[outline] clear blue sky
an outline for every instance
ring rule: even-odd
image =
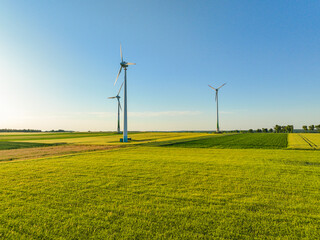
[[[106,98],[116,94],[121,82],[113,86],[119,67],[119,44],[122,43],[125,60],[138,64],[128,69],[129,130],[205,130],[216,129],[214,93],[207,85],[218,86],[227,81],[220,93],[221,129],[241,129],[271,127],[277,124],[294,124],[296,128],[301,128],[302,124],[320,124],[320,66],[320,1],[145,1],[137,1],[29,0],[2,0],[0,7],[0,128],[19,128],[93,130],[116,130],[116,102]]]

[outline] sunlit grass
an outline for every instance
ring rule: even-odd
[[[220,239],[257,239],[317,239],[320,233],[319,227],[320,221],[320,151],[286,150],[288,134],[218,134],[196,133],[149,133],[141,132],[128,134],[133,140],[128,144],[120,144],[119,140],[122,135],[111,133],[65,133],[0,135],[0,144],[30,144],[57,143],[61,142],[70,143],[59,150],[64,156],[45,157],[54,153],[59,154],[56,148],[44,148],[47,152],[37,152],[39,148],[0,151],[11,155],[5,156],[0,164],[0,238],[5,239]],[[304,135],[317,144],[317,134]],[[289,134],[289,148],[298,135]],[[76,153],[84,148],[100,151]],[[118,145],[130,147],[107,150],[102,149],[115,147]],[[29,160],[14,161],[21,158],[24,153]],[[30,160],[37,156],[46,158]],[[97,146],[86,146],[82,144],[92,144]]]
[[[89,137],[106,136],[114,135],[117,133],[107,132],[71,132],[55,133],[51,133],[42,132],[38,133],[0,133],[0,141],[4,141],[33,140],[47,140],[49,139],[54,140],[58,139],[75,138]]]
[[[299,151],[248,149],[214,149],[145,147],[144,146],[94,153],[87,153],[78,155],[0,164],[0,237],[16,239],[30,238],[35,239],[191,239],[207,238],[248,239],[256,238],[299,239],[304,238],[315,239],[319,236],[320,212],[320,179],[320,151]]]

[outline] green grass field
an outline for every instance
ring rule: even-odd
[[[41,147],[50,146],[57,145],[55,144],[49,144],[41,143],[23,142],[14,142],[4,141],[0,141],[0,150],[14,149],[27,148]]]
[[[218,135],[191,133],[135,133],[137,144],[131,143],[128,147],[94,152],[85,152],[20,161],[0,162],[0,239],[7,239],[318,239],[320,235],[320,150],[287,150],[287,134],[256,134]],[[108,135],[87,137],[64,138],[73,144],[78,144],[77,140],[91,138],[92,144],[102,144],[105,137],[107,144],[114,144]],[[53,137],[47,141],[61,141]],[[289,133],[289,149],[292,141]],[[320,136],[315,134],[310,138]]]

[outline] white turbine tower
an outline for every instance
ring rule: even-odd
[[[121,44],[120,45],[120,57],[121,55],[120,69],[115,82],[114,85],[115,85],[121,72],[122,68],[124,69],[124,119],[123,136],[123,142],[128,142],[127,129],[127,76],[126,71],[127,73],[127,67],[130,65],[135,65],[137,64],[133,63],[126,62],[123,60]]]
[[[117,132],[120,133],[120,110],[122,110],[120,102],[120,97],[121,99],[120,95],[119,95],[123,85],[123,82],[119,90],[117,95],[113,97],[109,97],[108,99],[114,99],[116,98],[118,102],[118,121],[117,128]]]
[[[217,107],[217,132],[218,132],[220,131],[219,126],[219,118],[218,103],[218,93],[219,89],[223,87],[223,86],[227,84],[225,82],[224,84],[217,88],[215,88],[209,85],[208,86],[216,91],[215,98],[216,103]]]

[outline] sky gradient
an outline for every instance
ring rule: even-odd
[[[81,131],[116,130],[117,102],[106,98],[116,95],[123,78],[123,74],[117,84],[113,86],[120,65],[119,46],[121,41],[125,60],[138,64],[128,68],[128,130],[214,130],[216,126],[214,93],[207,85],[218,86],[227,82],[219,94],[221,130],[260,128],[291,124],[298,128],[305,124],[320,124],[319,102],[320,76],[320,2],[315,1],[126,1],[50,0],[46,1],[3,0],[0,5],[0,128],[66,129]]]

